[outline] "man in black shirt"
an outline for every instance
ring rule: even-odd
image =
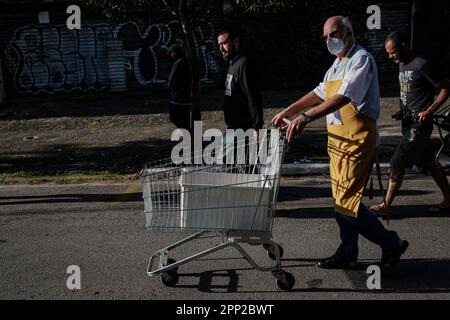
[[[191,75],[188,62],[181,47],[177,44],[173,44],[167,49],[173,62],[172,68],[169,77],[168,83],[170,90],[170,104],[169,115],[171,122],[181,129],[190,129],[190,117],[192,105],[191,98]]]
[[[229,64],[228,69],[225,86],[224,107],[224,111],[225,121],[229,129],[243,129],[244,131],[251,128],[257,130],[261,129],[263,125],[263,112],[262,99],[258,82],[258,77],[255,66],[249,58],[241,48],[241,38],[238,31],[231,29],[225,29],[219,33],[218,38],[219,47],[225,61]]]
[[[396,119],[402,121],[402,139],[391,160],[391,174],[387,194],[384,202],[371,207],[371,210],[380,215],[387,213],[402,183],[405,168],[410,168],[415,164],[420,167],[426,167],[431,174],[443,193],[444,199],[441,204],[431,209],[435,211],[450,210],[450,187],[446,177],[434,157],[434,152],[431,142],[431,134],[433,129],[432,116],[442,106],[449,97],[450,87],[448,80],[435,74],[426,59],[417,55],[410,50],[408,37],[403,32],[392,32],[386,40],[385,47],[390,59],[399,64],[399,73],[401,110],[392,116]],[[435,94],[438,89],[439,93],[435,100]]]

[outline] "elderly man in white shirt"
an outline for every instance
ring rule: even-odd
[[[324,36],[329,52],[337,57],[330,69],[326,73],[322,82],[312,91],[275,116],[272,122],[275,126],[282,126],[287,130],[286,134],[288,142],[301,133],[308,123],[325,116],[327,120],[328,142],[327,148],[330,159],[330,175],[336,218],[340,231],[341,243],[334,255],[317,263],[318,267],[328,269],[348,269],[356,266],[358,255],[358,235],[360,234],[383,249],[380,266],[383,273],[391,272],[408,246],[408,241],[401,241],[396,232],[386,230],[382,224],[361,202],[371,168],[376,147],[379,143],[379,139],[376,121],[380,112],[380,97],[376,62],[371,54],[355,43],[352,25],[347,17],[337,16],[328,19],[324,26]],[[283,120],[301,112],[288,124]]]

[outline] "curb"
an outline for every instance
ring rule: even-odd
[[[329,175],[329,163],[292,163],[290,164],[282,164],[281,174],[286,176],[305,175]],[[389,174],[390,167],[390,163],[380,163],[381,170],[382,174]],[[407,169],[405,170],[407,174],[419,174],[422,172],[415,166],[411,169]],[[440,164],[445,169],[450,169],[450,161],[441,161]],[[376,173],[375,168],[372,173]]]

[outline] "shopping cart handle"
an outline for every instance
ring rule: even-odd
[[[284,122],[288,125],[289,125],[293,122],[292,121],[286,118],[283,118],[283,122]]]
[[[289,125],[293,122],[287,118],[283,118],[282,120],[285,124]],[[273,124],[275,123],[269,123],[271,124],[267,125],[266,129],[275,128],[279,128]]]
[[[433,115],[433,116],[432,120],[435,125],[440,126],[448,126],[449,122],[450,124],[450,119],[448,115]]]
[[[441,115],[433,115],[433,119],[440,119],[444,120],[449,118],[449,116]]]

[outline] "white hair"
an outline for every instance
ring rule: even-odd
[[[349,18],[350,17],[343,17],[341,21],[342,26],[346,29],[346,31],[350,32],[352,35],[353,40],[355,40],[355,38],[352,24]]]

